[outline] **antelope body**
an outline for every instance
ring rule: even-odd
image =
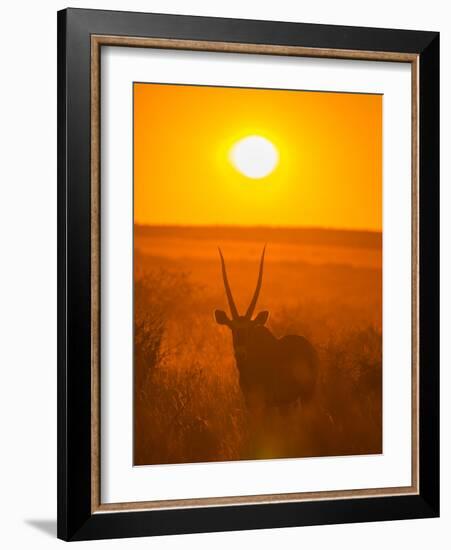
[[[239,381],[242,392],[248,407],[257,406],[285,406],[300,400],[304,402],[310,399],[314,392],[317,377],[318,361],[315,349],[306,338],[296,335],[287,335],[279,339],[265,326],[269,315],[269,311],[262,311],[252,320],[262,283],[265,248],[262,253],[257,284],[253,297],[245,315],[239,315],[234,302],[227,275],[225,263],[221,250],[219,248],[223,280],[231,316],[231,320],[223,310],[215,310],[216,323],[229,327],[232,332],[233,345],[236,364],[239,374]]]

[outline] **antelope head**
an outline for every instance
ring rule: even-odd
[[[219,250],[224,286],[231,315],[230,319],[224,310],[215,310],[215,318],[217,323],[221,325],[225,325],[231,329],[232,333],[235,356],[237,361],[245,360],[247,355],[248,342],[250,333],[257,327],[265,324],[269,315],[269,311],[261,311],[252,319],[257,302],[262,284],[265,251],[266,245],[262,252],[257,283],[253,296],[245,315],[240,315],[236,307],[228,280],[225,262],[220,248]]]

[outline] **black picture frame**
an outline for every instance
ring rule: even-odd
[[[434,517],[439,516],[439,33],[431,32],[199,17],[79,9],[69,9],[58,12],[58,537],[65,540],[79,540],[267,528],[309,525]],[[289,46],[351,51],[398,52],[418,55],[419,65],[418,97],[419,101],[418,135],[419,139],[419,429],[419,494],[409,495],[209,507],[93,513],[91,505],[91,342],[91,114],[91,35],[105,35]]]

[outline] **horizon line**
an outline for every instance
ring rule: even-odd
[[[333,231],[352,232],[380,234],[383,234],[383,229],[359,228],[325,226],[303,225],[286,225],[256,224],[252,225],[234,224],[226,224],[204,223],[197,224],[175,223],[146,223],[134,221],[134,226],[158,228],[199,228],[238,229],[263,229],[296,230]]]

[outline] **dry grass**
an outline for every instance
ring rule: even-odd
[[[180,235],[178,261],[173,247],[163,255],[164,245],[159,235],[153,248],[152,242],[136,239],[135,262],[135,464],[199,462],[248,459],[380,453],[382,443],[382,407],[381,272],[372,265],[358,268],[343,264],[327,264],[302,261],[272,261],[269,247],[263,290],[259,306],[271,310],[268,327],[278,336],[291,333],[307,336],[318,350],[320,357],[319,383],[312,402],[283,411],[269,409],[257,417],[246,411],[239,387],[229,330],[215,324],[212,313],[215,308],[225,308],[215,244],[210,242],[207,255],[198,256],[198,250],[184,246]],[[255,283],[256,260],[234,257],[230,263],[232,284],[238,303],[246,303]],[[328,252],[321,248],[322,257]]]

